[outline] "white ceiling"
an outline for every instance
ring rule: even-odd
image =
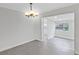
[[[39,11],[39,13],[47,12],[53,10],[60,8],[66,7],[72,5],[76,3],[33,3],[33,9]],[[27,9],[28,11],[29,5],[30,4],[24,3],[0,3],[0,7],[2,7],[14,10],[25,12]]]
[[[69,13],[65,14],[62,14],[54,16],[47,17],[44,19],[47,19],[51,21],[61,21],[66,20],[70,20],[74,21],[74,13]]]

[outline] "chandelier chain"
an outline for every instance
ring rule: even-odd
[[[32,3],[30,3],[30,10],[32,10]]]

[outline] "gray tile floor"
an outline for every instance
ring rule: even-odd
[[[1,52],[0,51],[0,55],[74,55],[74,41],[72,40],[64,39],[56,38],[52,38],[54,39],[50,39],[45,42],[37,41],[37,40],[24,44],[11,49]]]

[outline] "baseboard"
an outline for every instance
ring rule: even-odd
[[[58,38],[65,39],[73,40],[75,39],[66,38],[58,36],[53,36]]]
[[[2,52],[9,49],[13,48],[26,43],[30,42],[35,40],[36,39],[32,39],[32,40],[21,42],[12,46],[10,46],[6,48],[1,49],[0,52]]]

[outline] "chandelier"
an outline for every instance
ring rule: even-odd
[[[25,12],[25,16],[30,17],[34,17],[39,15],[39,13],[33,10],[32,9],[32,3],[30,3],[30,10],[29,10]]]

